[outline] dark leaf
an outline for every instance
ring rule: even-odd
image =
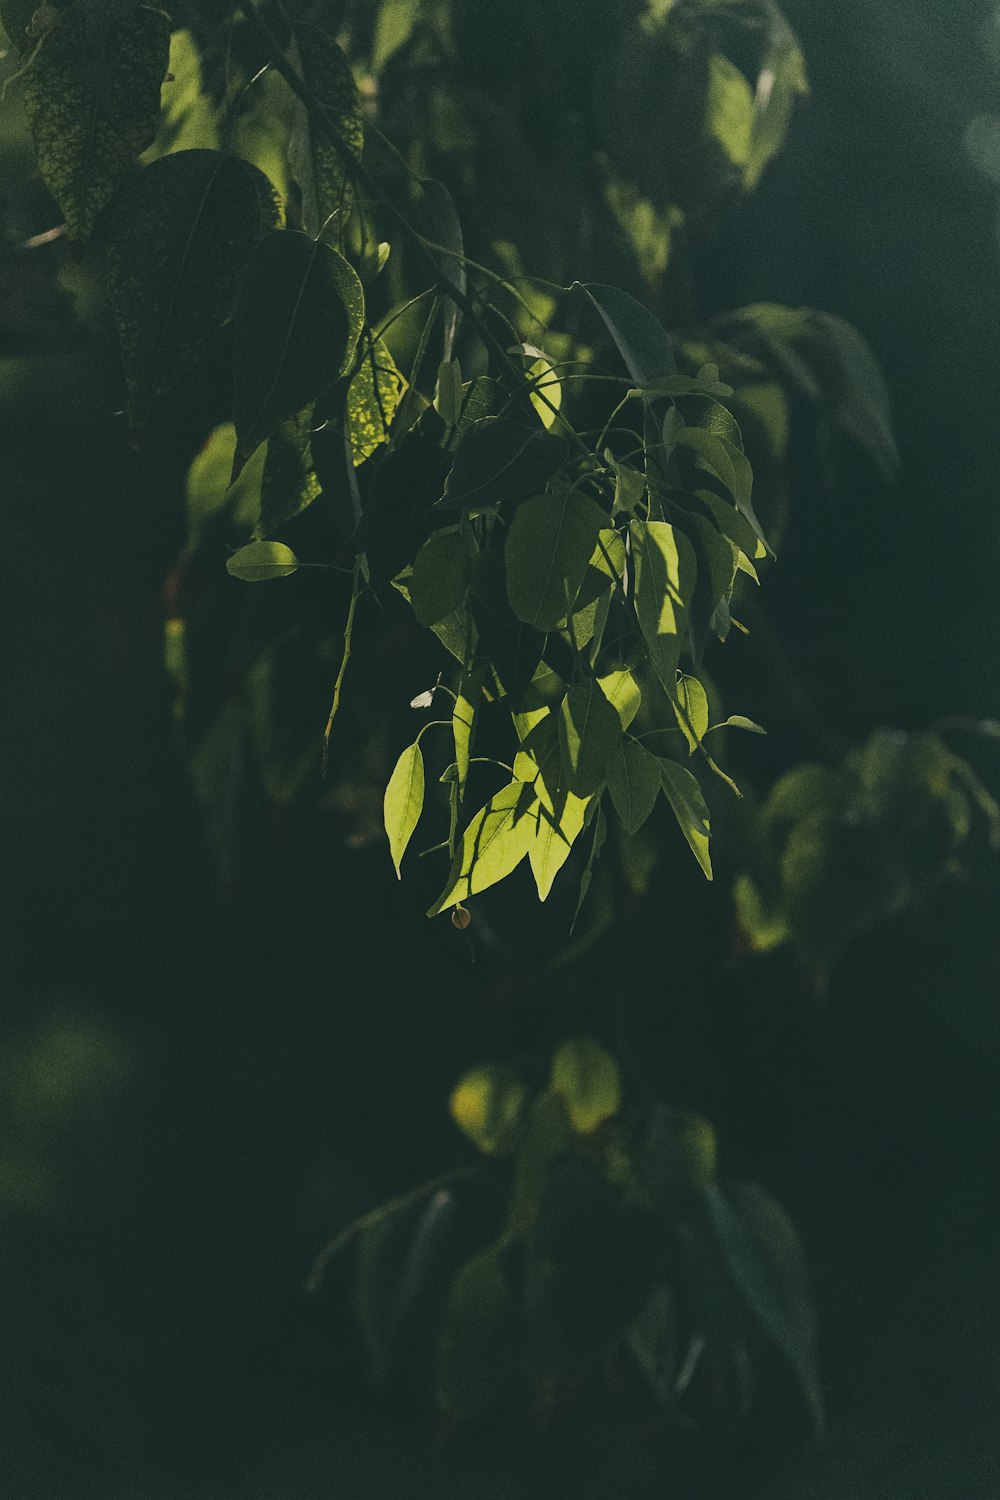
[[[469,427],[457,447],[441,504],[445,508],[479,512],[506,501],[515,500],[540,492],[565,459],[568,449],[564,439],[536,428],[528,428],[507,418],[488,417]]]

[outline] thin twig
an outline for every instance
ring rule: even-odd
[[[328,769],[329,745],[332,728],[339,706],[342,687],[351,653],[352,634],[357,603],[361,593],[362,578],[360,561],[356,561],[354,567],[351,599],[345,627],[344,644],[342,657],[335,684],[331,707],[324,731],[321,768],[321,776],[325,778]]]

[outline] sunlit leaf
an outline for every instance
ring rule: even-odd
[[[148,160],[191,149],[218,149],[219,133],[213,104],[203,87],[201,56],[192,32],[182,28],[171,34],[168,68],[169,81],[165,80],[162,87],[162,105],[159,129],[154,144],[146,154]]]
[[[402,752],[391,775],[384,797],[384,824],[397,877],[401,879],[401,861],[421,815],[424,799],[425,775],[423,758],[418,739]]]
[[[609,761],[607,783],[613,804],[627,832],[631,835],[636,833],[651,813],[662,785],[658,759],[635,740],[624,739]]]
[[[689,752],[693,753],[708,730],[709,724],[709,709],[704,687],[696,677],[682,674],[677,681],[674,699],[678,725],[688,745]]]
[[[574,1130],[587,1134],[620,1110],[622,1093],[620,1071],[614,1059],[590,1037],[578,1037],[565,1042],[554,1056],[551,1075],[551,1089],[564,1100]]]
[[[346,401],[346,418],[353,462],[357,466],[370,456],[380,445],[388,440],[389,430],[407,382],[395,364],[383,339],[374,336],[363,348],[358,367],[348,385]]]
[[[482,1153],[489,1155],[499,1154],[511,1146],[514,1133],[522,1115],[528,1092],[522,1077],[511,1068],[493,1064],[474,1068],[463,1077],[450,1094],[449,1109],[454,1122]]]
[[[739,728],[760,735],[766,735],[767,731],[754,721],[742,715],[731,715],[714,728],[730,727]]]
[[[364,301],[361,283],[350,265],[334,250],[297,231],[277,230],[266,236],[255,249],[245,269],[239,291],[236,312],[234,419],[238,437],[238,456],[247,456],[279,426],[329,389],[350,365],[363,327]]]
[[[670,760],[660,759],[659,763],[662,787],[684,835],[707,879],[712,880],[712,868],[709,847],[709,815],[701,789],[696,779],[690,771]]]
[[[166,156],[129,178],[116,201],[108,230],[107,279],[128,390],[129,414],[133,426],[144,422],[157,398],[198,362],[220,329],[233,316],[243,267],[258,241],[275,224],[277,213],[270,184],[256,169],[234,157],[207,150],[192,150]]]
[[[147,5],[125,6],[78,4],[59,9],[58,18],[22,75],[23,100],[36,149],[40,174],[62,210],[70,237],[83,240],[89,236],[99,215],[139,156],[155,139],[160,115],[160,90],[169,60],[170,21],[163,11]]]
[[[241,580],[252,582],[289,576],[301,566],[299,560],[290,548],[278,541],[256,540],[240,549],[228,559],[226,566],[230,575]]]
[[[557,488],[554,493],[528,499],[518,507],[507,535],[505,546],[505,573],[508,599],[517,618],[547,632],[565,619],[578,593],[607,515],[595,501],[567,488]]]
[[[710,58],[708,91],[706,107],[706,126],[709,133],[719,142],[733,166],[744,169],[750,158],[754,116],[754,100],[749,84],[740,70],[724,54],[716,53]]]
[[[533,361],[527,368],[526,375],[532,384],[531,401],[545,429],[550,429],[556,421],[562,404],[562,385],[558,375],[547,357],[541,356]]]
[[[217,515],[230,514],[234,527],[248,531],[255,525],[260,509],[260,498],[265,456],[263,450],[247,464],[235,484],[229,484],[236,443],[235,430],[230,422],[213,429],[192,462],[186,479],[186,492],[189,545],[196,545],[204,528]]]
[[[474,666],[463,674],[452,712],[452,726],[455,751],[456,776],[460,797],[464,795],[471,759],[471,754],[487,665],[483,663]]]
[[[694,551],[688,539],[669,523],[633,521],[630,525],[635,572],[635,606],[640,628],[650,652],[650,660],[659,681],[670,696],[674,695],[685,613],[695,587],[697,568]]]
[[[475,815],[463,834],[445,890],[427,914],[431,916],[486,889],[509,875],[526,855],[534,833],[534,825],[530,810],[534,798],[530,787],[522,781],[514,780],[495,794]]]
[[[753,952],[769,952],[786,941],[789,935],[787,925],[782,914],[769,908],[764,901],[760,891],[748,875],[742,873],[733,884],[733,899],[736,916],[741,931]]]

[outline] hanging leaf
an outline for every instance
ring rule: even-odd
[[[621,669],[607,674],[597,679],[598,685],[618,713],[622,729],[627,731],[641,706],[641,692],[631,672],[627,669]]]
[[[387,346],[382,338],[375,336],[367,340],[358,367],[348,385],[346,401],[346,418],[353,463],[358,466],[388,440],[389,430],[407,383],[395,364]]]
[[[301,565],[294,552],[282,543],[258,539],[240,549],[227,560],[227,571],[230,575],[243,581],[254,582],[291,576]]]
[[[552,1090],[564,1100],[574,1131],[588,1134],[621,1108],[621,1075],[616,1061],[590,1037],[580,1037],[569,1040],[560,1047],[554,1057],[550,1081]]]
[[[540,901],[546,900],[556,876],[568,858],[573,846],[588,822],[593,798],[576,796],[564,785],[559,752],[559,741],[551,713],[544,718],[544,730],[539,723],[526,736],[514,764],[514,775],[532,785],[538,804],[534,810],[535,832],[528,854]]]
[[[688,539],[669,523],[632,521],[630,527],[635,573],[634,603],[640,627],[649,650],[651,663],[658,679],[669,696],[674,695],[681,645],[680,633],[683,627],[687,606],[693,594],[697,572],[695,554]]]
[[[766,735],[767,731],[754,721],[742,715],[731,715],[714,728],[736,727],[759,735]]]
[[[692,773],[675,762],[661,758],[659,762],[662,787],[683,833],[707,879],[712,880],[712,869],[709,848],[710,831],[708,810],[700,786]]]
[[[616,288],[602,285],[574,283],[571,290],[580,290],[596,307],[611,334],[633,380],[641,387],[653,386],[660,378],[675,376],[676,366],[672,344],[666,332],[652,313],[628,294]]]
[[[522,1311],[512,1292],[504,1270],[502,1246],[491,1246],[464,1264],[453,1281],[438,1344],[434,1384],[435,1399],[439,1408],[454,1420],[468,1420],[500,1399],[515,1381],[520,1369],[523,1345]]]
[[[295,21],[293,29],[298,48],[302,75],[312,94],[341,140],[355,159],[360,161],[364,135],[361,99],[350,64],[336,40],[321,28],[303,21]],[[311,164],[317,211],[317,223],[304,225],[305,230],[318,235],[332,215],[339,230],[350,207],[353,194],[349,173],[340,155],[321,131],[310,122],[308,127]]]
[[[463,294],[467,291],[462,227],[452,195],[440,181],[429,178],[422,180],[423,204],[428,222],[428,239],[444,249],[431,251],[448,280]],[[442,361],[451,360],[461,312],[453,299],[446,297],[443,304],[443,330]]]
[[[479,512],[506,501],[517,500],[540,492],[565,459],[568,451],[565,439],[502,417],[487,417],[471,425],[465,432],[455,452],[454,463],[445,485],[441,507]]]
[[[409,434],[398,448],[381,452],[371,462],[375,467],[365,506],[362,539],[370,570],[372,588],[377,591],[412,562],[428,534],[434,505],[441,493],[448,460],[437,444],[413,434]]]
[[[486,673],[486,664],[477,664],[463,674],[453,708],[452,724],[455,753],[456,776],[459,798],[463,798],[471,760],[471,754],[481,696]]]
[[[590,678],[570,689],[561,705],[558,722],[560,748],[569,788],[579,796],[588,796],[598,791],[603,784],[610,760],[621,740],[621,724],[618,714],[594,679]]]
[[[474,1068],[463,1077],[450,1096],[449,1107],[452,1118],[463,1132],[484,1155],[503,1154],[510,1149],[527,1100],[528,1091],[522,1077],[512,1068],[494,1064]]]
[[[436,530],[423,545],[414,560],[408,586],[410,601],[418,622],[425,627],[431,627],[458,609],[468,590],[471,573],[471,559],[468,545],[458,525]]]
[[[645,822],[652,810],[660,790],[661,783],[660,766],[656,757],[635,740],[623,740],[609,762],[608,771],[608,789],[615,809],[627,833],[633,836]]]
[[[601,803],[598,803],[594,821],[594,831],[589,855],[581,877],[579,895],[570,931],[573,932],[590,888],[594,866],[601,853],[606,838],[607,824]]]
[[[295,416],[282,423],[271,435],[267,443],[261,488],[260,509],[257,530],[261,536],[276,531],[308,507],[319,496],[321,488],[313,467],[311,448],[313,407],[309,406]],[[242,483],[242,473],[236,483]]]
[[[263,451],[247,464],[235,485],[229,485],[235,446],[235,430],[230,422],[213,429],[189,468],[185,487],[189,550],[196,548],[209,524],[218,516],[228,515],[235,531],[249,531],[259,516],[264,459]]]
[[[444,891],[428,912],[428,916],[435,916],[445,909],[482,891],[509,875],[526,855],[534,832],[533,820],[530,810],[534,799],[531,789],[522,781],[514,780],[495,794],[476,814],[465,831]]]
[[[207,150],[192,150],[166,156],[129,178],[115,204],[108,231],[107,279],[128,390],[129,417],[133,427],[144,423],[154,402],[197,363],[219,330],[233,316],[242,270],[256,243],[276,223],[277,211],[269,181],[254,168],[238,159]]]
[[[774,555],[769,546],[754,512],[751,499],[752,471],[744,453],[734,443],[712,431],[701,427],[681,426],[674,431],[674,443],[692,450],[723,483],[732,496],[739,513],[750,527],[758,541],[770,555]]]
[[[698,679],[689,675],[682,674],[677,681],[674,699],[678,725],[688,745],[689,753],[693,753],[707,732],[709,725],[709,709],[704,687]]]
[[[160,89],[169,59],[170,22],[163,12],[147,5],[121,7],[78,4],[64,8],[21,77],[24,103],[35,145],[40,173],[64,214],[70,238],[84,241],[92,232],[95,221],[139,156],[155,139],[160,115]]]
[[[551,630],[564,620],[578,594],[599,535],[608,518],[599,505],[575,491],[560,487],[553,493],[527,500],[518,507],[508,532],[505,547],[505,575],[509,602],[517,618],[543,631]]]
[[[767,9],[767,49],[761,61],[753,104],[753,117],[749,151],[744,166],[744,183],[748,192],[755,189],[766,166],[782,149],[796,99],[809,93],[804,59],[796,38],[775,4]]]
[[[424,762],[418,739],[402,752],[391,775],[384,797],[384,824],[397,877],[401,879],[401,861],[420,817],[424,802],[425,782]]]
[[[238,458],[245,458],[282,423],[328,390],[350,366],[364,323],[364,295],[357,275],[339,253],[297,231],[276,230],[259,242],[244,271],[236,308],[234,419],[238,437]]]
[[[562,402],[562,385],[558,375],[547,356],[541,355],[528,366],[526,374],[532,386],[530,399],[544,428],[548,431],[557,420]]]
[[[220,143],[214,105],[204,89],[201,58],[197,43],[191,31],[182,29],[173,32],[170,38],[168,73],[170,81],[163,82],[160,124],[155,141],[145,154],[147,160],[156,160],[168,154],[194,149],[218,149]]]

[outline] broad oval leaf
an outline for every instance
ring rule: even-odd
[[[699,783],[688,769],[668,759],[659,759],[662,787],[683,833],[707,879],[713,879],[709,845],[710,828],[708,810]]]
[[[423,757],[418,738],[402,752],[391,775],[384,797],[384,824],[389,841],[391,855],[398,878],[401,878],[401,861],[422,812],[425,788],[425,775]]]
[[[619,1111],[621,1104],[621,1075],[616,1061],[590,1037],[580,1037],[569,1040],[560,1047],[554,1057],[551,1076],[551,1087],[564,1101],[574,1130],[587,1134]]]
[[[432,534],[423,545],[414,560],[408,586],[411,605],[419,624],[429,628],[457,610],[465,597],[471,575],[471,560],[468,545],[458,526],[442,528]]]
[[[453,1282],[443,1320],[437,1351],[433,1392],[438,1407],[453,1420],[468,1420],[501,1398],[516,1381],[522,1364],[524,1337],[522,1309],[511,1288],[505,1272],[501,1244],[482,1251],[462,1266]]]
[[[565,619],[577,596],[607,516],[594,501],[574,491],[560,488],[554,493],[526,500],[518,507],[505,541],[505,574],[508,599],[517,618],[545,632],[553,629]]]
[[[651,312],[627,293],[610,286],[574,283],[574,287],[582,291],[598,310],[623,358],[629,373],[638,386],[653,386],[659,379],[677,374],[672,344],[665,330]]]
[[[632,674],[628,669],[621,669],[607,674],[597,679],[599,686],[618,713],[623,730],[628,730],[641,705],[641,691]]]
[[[505,501],[517,500],[541,491],[565,459],[568,449],[564,438],[502,417],[485,417],[468,427],[455,451],[453,467],[445,484],[441,507],[480,512]]]
[[[682,674],[677,681],[674,702],[678,725],[688,745],[689,754],[695,751],[709,728],[709,713],[707,697],[703,685],[696,677]]]
[[[233,317],[242,270],[257,241],[276,223],[277,210],[269,180],[247,163],[211,150],[191,150],[165,156],[134,175],[124,186],[111,215],[107,253],[107,277],[128,391],[129,418],[133,425],[143,424],[157,398],[197,363],[220,328]]]
[[[493,1064],[474,1068],[463,1077],[453,1090],[449,1102],[449,1110],[455,1123],[480,1151],[487,1155],[499,1154],[510,1147],[513,1135],[520,1120],[527,1097],[527,1087],[519,1074],[509,1067]]]
[[[484,890],[509,875],[526,855],[534,833],[534,822],[538,812],[531,809],[535,799],[531,787],[521,780],[514,780],[495,794],[474,816],[464,833],[444,891],[428,912],[428,916],[435,916],[447,908]]]
[[[36,149],[40,173],[64,214],[69,235],[74,239],[87,239],[98,216],[138,157],[155,140],[160,114],[160,88],[169,62],[170,19],[153,6],[99,6],[93,3],[66,6],[23,72],[22,85],[25,108]]]
[[[230,575],[241,580],[252,582],[289,576],[301,566],[299,560],[291,548],[279,542],[257,539],[237,551],[227,562],[227,570]]]
[[[623,740],[609,762],[607,780],[612,802],[627,833],[633,836],[645,822],[652,810],[660,790],[661,783],[660,766],[656,757],[635,740]]]
[[[296,230],[275,230],[257,245],[245,268],[236,307],[234,418],[238,440],[238,457],[246,457],[281,424],[331,388],[351,364],[364,324],[364,297],[361,283],[352,267],[336,251]]]
[[[621,740],[622,730],[619,715],[595,680],[591,678],[569,689],[560,708],[558,724],[561,757],[566,773],[568,788],[579,796],[588,796],[598,791],[604,782],[609,763]]]

